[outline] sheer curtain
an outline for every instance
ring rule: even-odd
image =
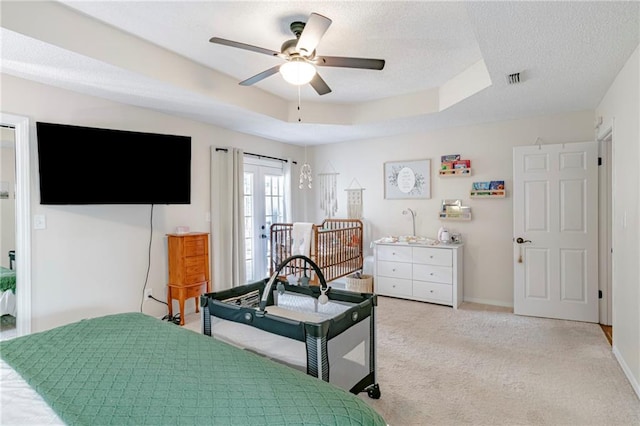
[[[211,147],[211,200],[212,282],[212,291],[218,291],[245,284],[245,263],[243,186],[244,182],[243,151],[235,148],[221,148]]]
[[[292,166],[293,162],[289,157],[283,165],[284,179],[284,222],[289,223],[293,221],[292,216]]]

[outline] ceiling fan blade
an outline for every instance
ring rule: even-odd
[[[282,53],[271,50],[251,45],[234,41],[229,40],[217,37],[212,37],[209,41],[212,43],[224,45],[251,51],[268,55],[273,56],[280,56]]]
[[[321,39],[331,24],[332,20],[316,13],[312,13],[309,18],[299,38],[295,50],[306,56],[310,55],[315,50]]]
[[[319,95],[324,95],[329,93],[332,91],[327,84],[320,76],[317,72],[310,82],[310,84],[315,90]]]
[[[243,86],[249,86],[254,84],[278,72],[281,65],[277,65],[260,73],[241,82],[239,84]]]
[[[356,68],[363,69],[382,70],[385,65],[385,60],[380,59],[358,58],[345,57],[323,56],[318,56],[313,62],[318,66],[337,67]]]

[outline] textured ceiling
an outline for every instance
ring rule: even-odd
[[[361,2],[181,1],[66,1],[47,5],[2,3],[2,72],[117,101],[150,108],[271,139],[298,144],[317,144],[431,130],[438,128],[595,108],[622,66],[639,43],[640,10],[638,2]],[[318,55],[368,57],[387,60],[383,71],[323,67],[318,70],[334,92],[320,97],[308,85],[301,88],[302,122],[297,121],[298,90],[276,74],[250,87],[238,87],[238,82],[283,62],[278,58],[207,42],[213,35],[274,50],[292,36],[288,25],[295,20],[305,21],[312,11],[334,20],[317,48]],[[506,74],[522,71],[523,83],[507,86]],[[32,16],[41,11],[46,18],[34,25]],[[468,75],[472,67],[482,72]]]

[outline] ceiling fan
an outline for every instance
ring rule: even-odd
[[[300,85],[309,83],[319,95],[324,95],[332,91],[316,71],[316,66],[325,67],[337,67],[380,70],[384,68],[385,60],[379,59],[327,56],[316,56],[316,49],[321,39],[331,24],[333,20],[316,13],[311,13],[307,22],[294,21],[290,24],[290,28],[296,38],[283,42],[280,52],[217,37],[212,37],[209,42],[234,47],[281,58],[287,62],[266,70],[239,83],[244,86],[250,86],[280,71],[284,79],[291,84]]]

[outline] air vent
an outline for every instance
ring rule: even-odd
[[[512,74],[507,75],[507,82],[509,85],[521,83],[521,78],[520,73],[514,73]]]

